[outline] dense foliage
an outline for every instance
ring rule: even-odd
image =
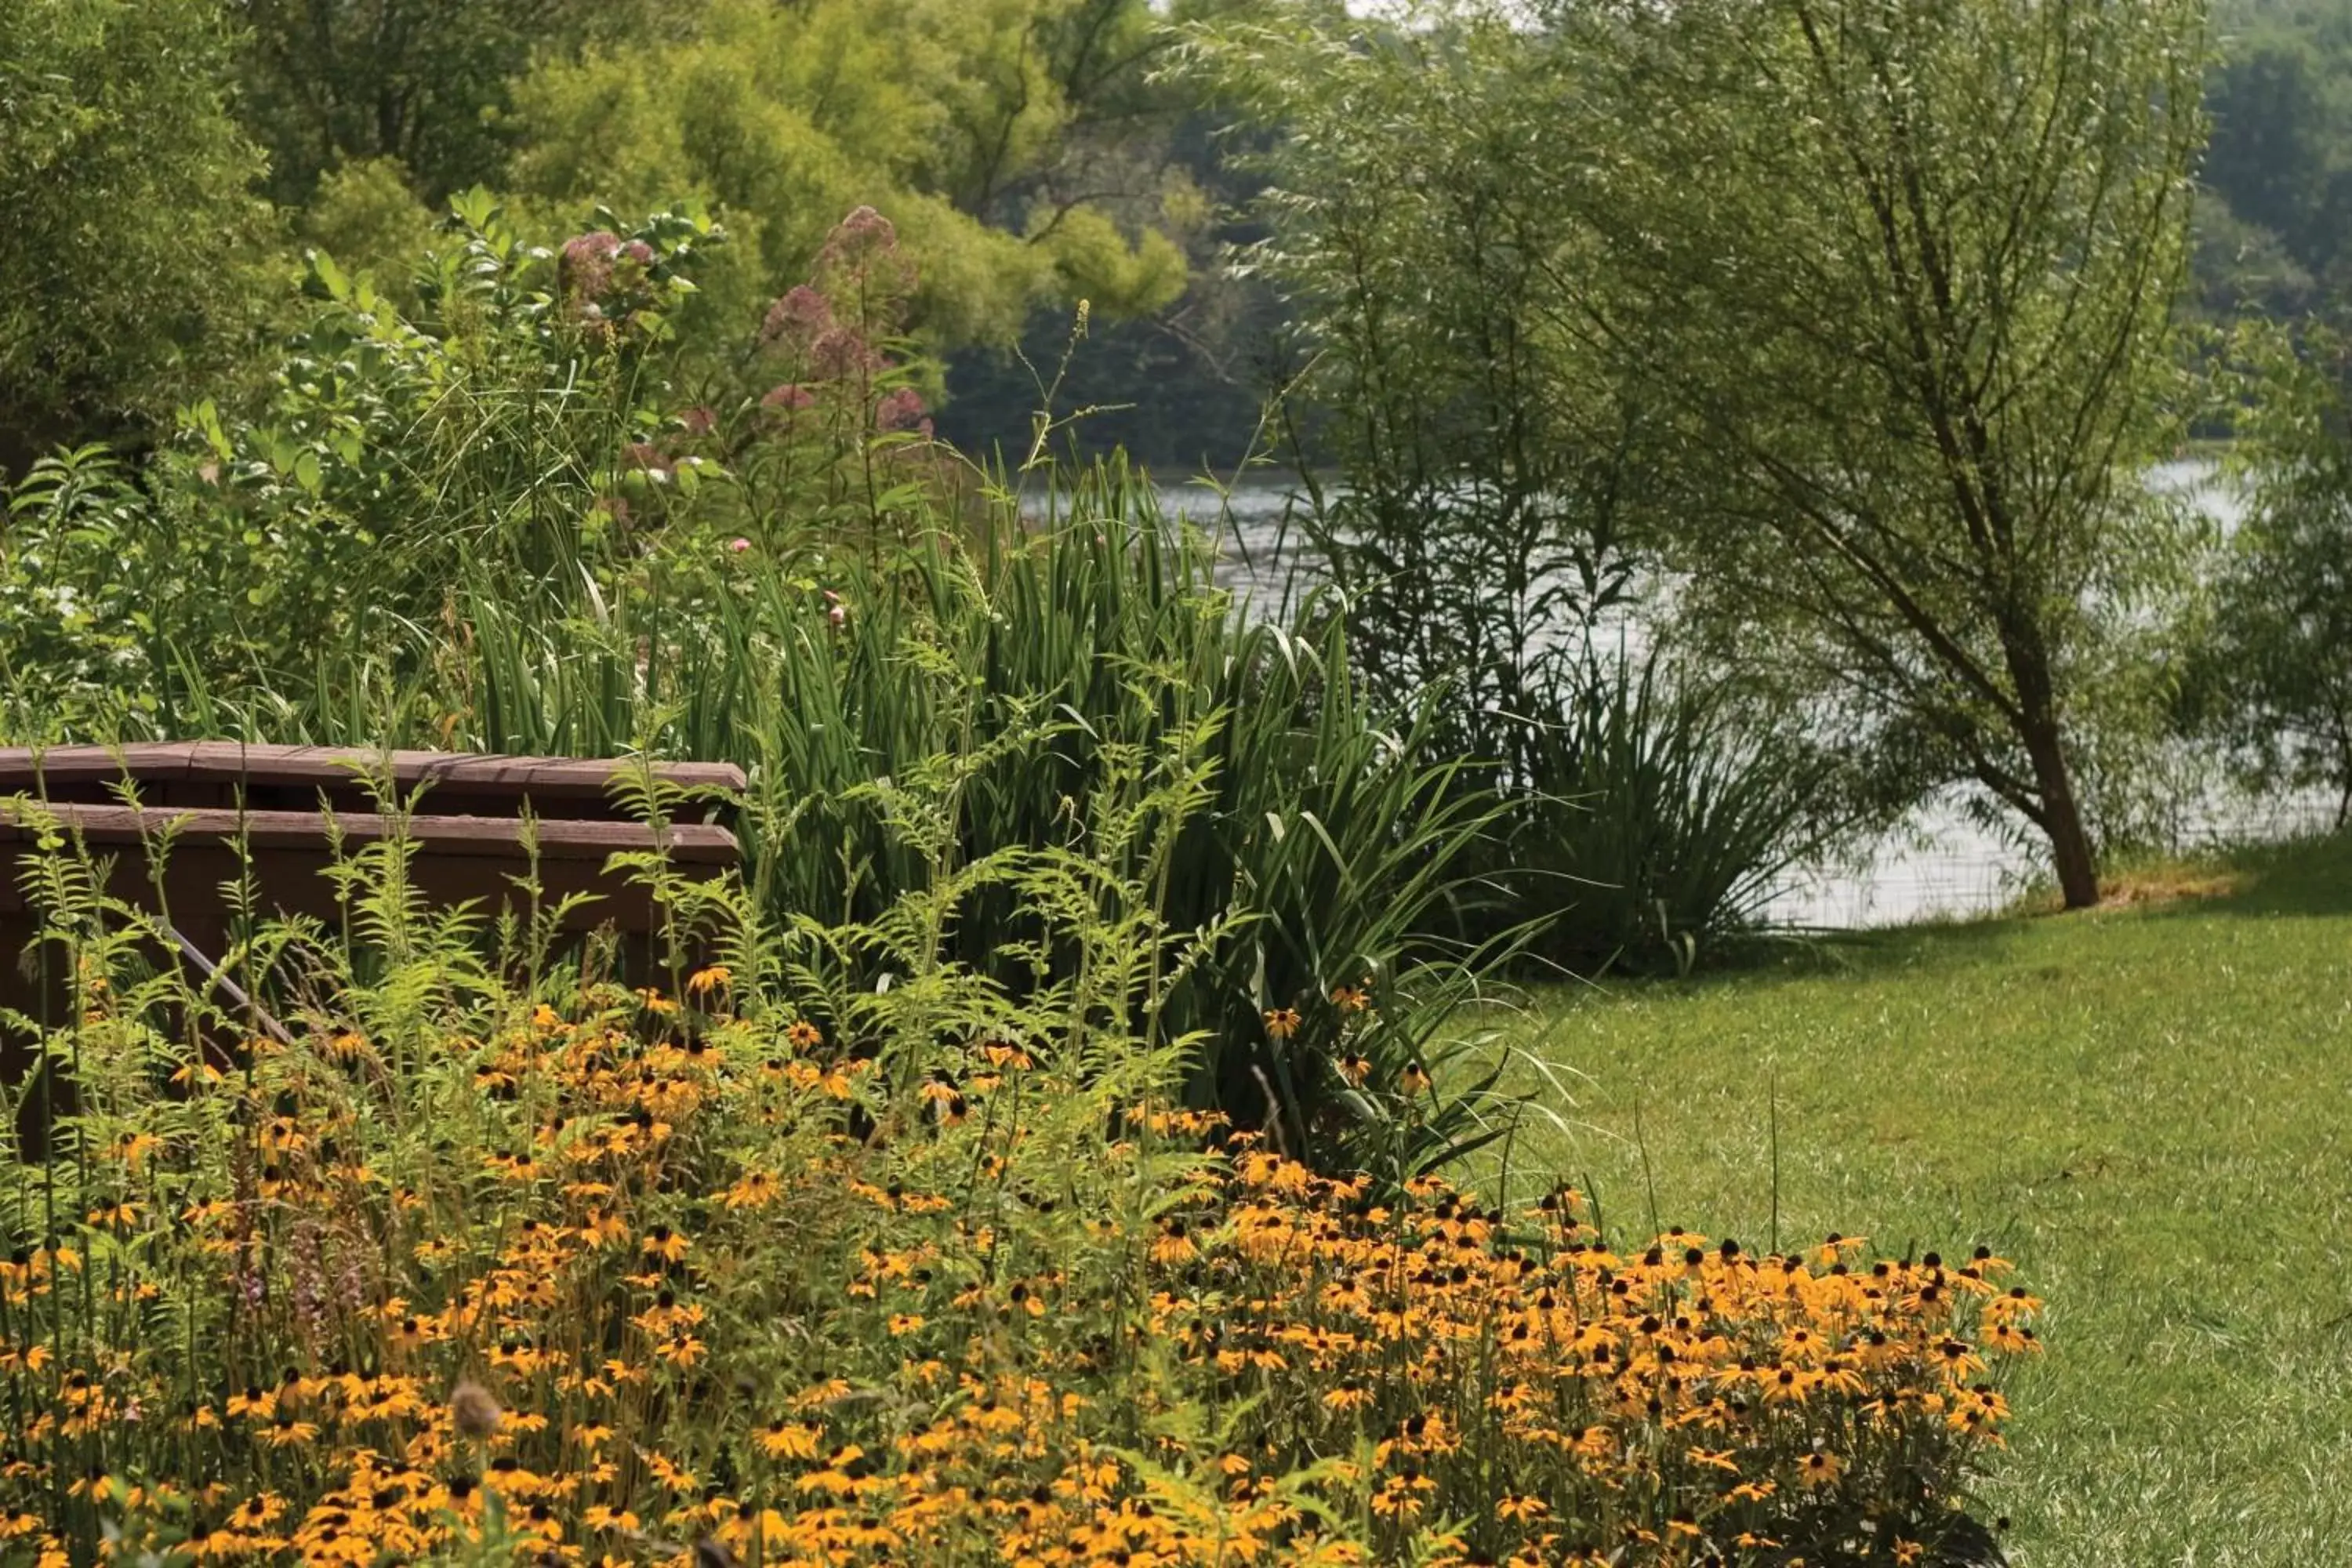
[[[1403,27],[1328,5],[1039,0],[939,8],[914,29],[849,0],[782,7],[734,0],[154,6],[42,0],[8,22],[12,117],[0,163],[26,191],[0,457],[16,472],[0,603],[17,735],[54,726],[356,731],[369,713],[448,742],[610,745],[650,714],[606,700],[593,722],[509,689],[484,727],[483,681],[590,648],[613,694],[622,624],[697,647],[742,599],[712,573],[740,539],[772,562],[773,524],[907,539],[914,493],[1007,520],[1021,509],[916,433],[950,428],[1017,468],[1095,435],[1206,455],[1268,438],[1340,474],[1310,483],[1296,531],[1329,581],[1366,700],[1507,802],[1444,920],[1473,941],[1529,928],[1556,957],[1667,963],[1739,928],[1776,867],[1960,780],[1989,816],[2043,835],[2075,902],[2087,898],[2096,843],[2147,803],[2148,742],[2179,663],[2154,658],[2183,580],[2184,534],[2126,478],[2179,432],[2164,391],[2200,40],[2172,10],[2033,9],[1726,5],[1659,13],[1426,5]],[[2330,225],[2330,12],[2228,11],[2204,95],[2221,119],[2197,235],[2208,260],[2223,217],[2324,280]],[[891,236],[887,264],[848,281],[834,224],[868,202]],[[151,212],[168,205],[219,232],[205,266]],[[1852,172],[1885,162],[1937,201],[1908,208]],[[1973,110],[2016,87],[2051,135]],[[834,317],[751,322],[809,289]],[[1810,122],[1770,83],[1854,111]],[[2234,589],[2216,605],[2251,639],[2254,601]],[[1289,387],[1269,422],[1234,385]],[[1883,207],[1898,241],[1884,266],[1868,236]],[[1814,142],[1749,134],[1781,122],[1817,124]],[[1788,263],[1718,272],[1727,251]]]
[[[451,197],[478,187],[496,193],[526,238],[555,244],[603,205],[633,213],[700,205],[739,239],[702,277],[716,308],[679,321],[689,342],[707,325],[714,355],[730,334],[724,311],[772,297],[805,272],[832,222],[862,203],[891,217],[923,267],[916,325],[934,348],[1015,342],[1039,311],[1156,318],[1215,247],[1214,146],[1193,127],[1187,157],[1175,147],[1198,103],[1151,79],[1171,20],[1218,7],[1197,3],[1164,17],[1141,0],[1033,0],[927,5],[910,17],[851,0],[704,0],[662,7],[634,0],[365,0],[357,5],[318,0],[32,0],[0,25],[0,184],[20,216],[3,258],[17,283],[0,330],[0,469],[18,473],[50,443],[150,433],[181,401],[234,391],[308,246],[398,293],[418,241]],[[1192,330],[1170,337],[1203,344],[1197,309]]]
[[[1522,926],[1534,950],[1579,968],[1678,966],[1748,926],[1769,879],[1839,823],[1822,759],[1802,742],[1785,706],[1675,665],[1654,591],[1674,453],[1664,409],[1618,380],[1572,330],[1592,246],[1576,209],[1556,199],[1556,164],[1538,156],[1550,60],[1516,22],[1472,11],[1366,44],[1354,28],[1234,25],[1195,35],[1194,64],[1279,140],[1253,164],[1271,181],[1260,204],[1270,232],[1248,252],[1252,274],[1272,280],[1297,308],[1306,373],[1286,411],[1291,458],[1328,456],[1338,472],[1328,485],[1309,479],[1294,527],[1319,577],[1345,597],[1355,654],[1374,688],[1393,696],[1446,687],[1444,744],[1481,764],[1476,782],[1510,803],[1478,858],[1487,896],[1463,911],[1470,931]],[[1330,411],[1307,430],[1302,407]]]
[[[0,13],[0,198],[10,215],[0,245],[0,477],[18,472],[51,444],[142,436],[174,405],[236,375],[253,328],[270,314],[270,212],[248,189],[264,167],[259,153],[231,114],[226,86],[233,36],[213,0],[23,0]]]
[[[1281,1118],[1292,1151],[1337,1156],[1381,1121],[1338,1072],[1343,1032],[1365,1060],[1436,1066],[1442,1026],[1475,976],[1432,934],[1494,809],[1435,739],[1435,694],[1387,704],[1357,684],[1342,624],[1307,607],[1292,625],[1246,618],[1213,581],[1211,553],[1156,513],[1150,490],[1121,468],[1036,471],[1026,500],[929,441],[897,322],[914,276],[887,224],[866,208],[837,226],[810,279],[774,303],[746,361],[775,384],[729,406],[677,408],[656,354],[709,224],[658,217],[634,233],[584,235],[552,258],[521,246],[478,197],[457,241],[425,273],[418,320],[333,271],[267,416],[247,424],[206,415],[139,495],[95,457],[45,464],[14,499],[18,565],[0,610],[16,733],[86,739],[149,732],[602,756],[632,752],[742,763],[757,780],[746,825],[755,889],[771,919],[873,927],[914,896],[940,900],[933,925],[835,953],[841,973],[868,985],[950,964],[993,976],[1019,994],[1060,983],[1077,958],[1045,937],[1021,858],[1181,777],[1194,811],[1156,869],[1120,860],[1152,889],[1154,911],[1202,943],[1168,989],[1166,1029],[1207,1037],[1186,1093],[1250,1126]],[[1378,1027],[1351,1030],[1339,992],[1386,997]],[[1446,1139],[1479,1135],[1460,1119],[1435,1118]]]
[[[2352,73],[2352,9],[2335,0],[2237,0],[2215,7],[2221,48],[2209,76],[2205,99],[2213,121],[2212,141],[2200,173],[2209,195],[2199,209],[2198,301],[2215,315],[2251,314],[2289,320],[2311,310],[2332,309],[2345,284],[2345,246],[2352,218],[2352,100],[2346,89]]]

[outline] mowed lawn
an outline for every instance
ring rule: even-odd
[[[1687,983],[1558,989],[1539,997],[1525,1042],[1570,1070],[1565,1098],[1542,1091],[1569,1131],[1531,1119],[1512,1163],[1551,1165],[1597,1191],[1614,1236],[1662,1222],[1768,1244],[1775,1208],[1770,1107],[1778,1100],[1780,1237],[1793,1244],[1842,1229],[1897,1251],[1992,1244],[2047,1302],[2045,1360],[2012,1383],[2017,1418],[1982,1512],[2011,1519],[2006,1542],[2016,1562],[2053,1568],[2352,1564],[2352,847],[2340,840],[2241,860],[2229,891],[2167,904],[1931,928],[1825,944],[1754,970]]]

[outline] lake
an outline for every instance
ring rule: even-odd
[[[2004,907],[2046,873],[2046,863],[2032,841],[1989,829],[1972,820],[1956,795],[1927,802],[1896,829],[1846,858],[1796,869],[1782,879],[1768,908],[1774,922],[1798,929],[1851,929],[1980,914]],[[1295,563],[1282,535],[1283,517],[1294,489],[1284,481],[1256,481],[1221,495],[1204,486],[1162,486],[1162,507],[1223,539],[1217,579],[1245,599],[1276,604]],[[2219,790],[2181,810],[2174,832],[2182,848],[2250,839],[2276,838],[2326,827],[2333,822],[2335,801],[2317,793],[2257,800]],[[2242,513],[2242,500],[2213,462],[2187,458],[2158,466],[2148,474],[2152,489],[2183,498],[2228,531]]]

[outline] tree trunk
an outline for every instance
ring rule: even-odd
[[[2037,627],[2013,627],[2002,640],[2018,696],[2018,734],[2032,765],[2041,808],[2039,821],[2051,843],[2063,906],[2067,910],[2094,907],[2099,900],[2096,861],[2074,787],[2047,660]]]
[[[2078,805],[2071,791],[2062,757],[2057,760],[2058,774],[2057,794],[2045,785],[2047,826],[2064,908],[2077,910],[2095,906],[2100,895],[2095,855]]]
[[[2029,710],[2021,736],[2033,766],[2042,807],[2041,822],[2053,847],[2053,863],[2065,910],[2078,910],[2095,906],[2100,898],[2095,858],[2074,787],[2056,719],[2045,710],[2039,712]]]

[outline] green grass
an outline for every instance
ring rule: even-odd
[[[1513,1161],[1557,1166],[1596,1190],[1614,1234],[1660,1220],[1751,1241],[1807,1241],[1838,1228],[1895,1250],[1993,1244],[2047,1301],[2047,1359],[2014,1383],[2013,1439],[1982,1504],[2013,1521],[2005,1542],[2021,1565],[2302,1565],[2352,1562],[2352,839],[2239,858],[2234,889],[2166,905],[1911,930],[1796,952],[1765,968],[1683,984],[1562,990],[1544,996],[1528,1043],[1573,1069],[1564,1132],[1532,1118]]]

